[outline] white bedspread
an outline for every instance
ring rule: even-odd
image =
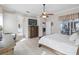
[[[57,33],[55,34],[42,37],[39,41],[39,44],[42,44],[47,46],[60,52],[64,54],[72,55],[76,55],[78,47],[79,46],[76,46],[74,42],[69,41],[69,36],[64,35]]]

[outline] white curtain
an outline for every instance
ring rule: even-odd
[[[74,13],[76,14],[72,14],[61,16],[59,17],[61,21],[62,20],[74,20],[79,18],[79,13]]]

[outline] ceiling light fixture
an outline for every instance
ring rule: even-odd
[[[45,9],[45,4],[43,4],[43,9],[42,18],[47,18],[48,17],[47,13]]]
[[[43,11],[41,17],[44,18],[44,19],[50,17],[47,15],[54,15],[52,14],[48,14],[46,11],[45,5],[47,4],[43,4]]]

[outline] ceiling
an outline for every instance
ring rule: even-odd
[[[3,4],[5,5],[1,5],[6,8],[6,9],[12,11],[10,10],[15,11],[17,11],[21,13],[27,14],[32,16],[36,16],[41,14],[42,12],[42,8],[43,8],[42,4]],[[65,10],[73,8],[79,7],[79,4],[46,4],[46,9],[48,13],[55,13]],[[27,12],[26,13],[26,11],[27,11]]]

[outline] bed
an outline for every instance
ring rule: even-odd
[[[50,48],[60,52],[67,55],[76,55],[77,54],[78,46],[77,44],[76,46],[74,41],[70,41],[69,38],[69,36],[68,35],[64,35],[57,33],[56,34],[48,35],[41,38],[40,37],[39,44],[44,45]]]

